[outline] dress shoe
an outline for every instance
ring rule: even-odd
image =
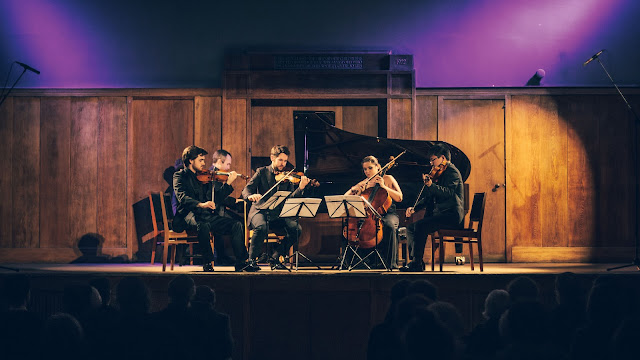
[[[272,271],[273,270],[289,270],[279,259],[273,258],[269,258],[269,263]]]
[[[235,264],[235,271],[238,272],[243,272],[241,271],[250,272],[256,272],[260,270],[260,267],[252,260],[248,260],[244,262],[239,264]]]
[[[206,262],[208,263],[203,264],[203,271],[206,272],[213,272],[214,270],[214,269],[210,262]]]
[[[420,261],[413,261],[400,268],[399,271],[404,272],[420,272],[425,270],[425,266],[424,262]]]

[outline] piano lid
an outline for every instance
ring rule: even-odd
[[[469,159],[460,149],[446,142],[392,139],[361,135],[339,129],[330,124],[331,120],[325,113],[317,113],[310,111],[301,112],[295,111],[294,116],[294,131],[296,162],[299,170],[304,170],[308,177],[318,180],[321,185],[314,196],[342,194],[349,188],[364,178],[360,162],[365,156],[372,155],[378,158],[382,166],[389,161],[391,156],[398,156],[402,151],[407,150],[388,173],[396,178],[404,194],[404,201],[397,207],[402,208],[412,206],[422,184],[421,174],[428,172],[431,168],[427,154],[430,148],[437,144],[447,144],[451,151],[451,161],[460,171],[464,182],[468,178],[471,168]]]

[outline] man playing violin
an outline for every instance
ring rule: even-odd
[[[454,164],[450,162],[451,155],[447,145],[437,144],[429,150],[430,163],[435,170],[441,170],[441,174],[434,181],[426,174],[422,174],[425,185],[422,195],[417,201],[415,207],[409,207],[406,211],[406,218],[411,217],[419,208],[427,208],[424,218],[407,226],[407,243],[410,250],[412,261],[399,270],[404,271],[424,271],[425,267],[423,259],[427,236],[442,227],[453,228],[459,228],[463,227],[464,213],[463,203],[464,199],[464,188],[461,174]]]
[[[344,195],[360,195],[367,190],[379,186],[378,191],[385,191],[392,201],[382,218],[382,225],[383,235],[380,244],[384,258],[385,264],[391,268],[398,268],[397,263],[397,247],[398,243],[397,234],[397,230],[399,226],[399,217],[396,212],[395,202],[401,202],[403,198],[403,194],[396,179],[391,175],[381,174],[381,166],[377,158],[373,156],[367,156],[361,162],[362,168],[366,179],[357,184],[348,190]],[[367,199],[371,203],[373,199]]]
[[[277,182],[275,176],[284,172],[290,153],[289,149],[282,145],[277,145],[271,148],[270,156],[271,164],[257,169],[253,176],[246,185],[242,192],[243,198],[254,203],[249,212],[249,222],[253,232],[251,240],[249,253],[252,260],[262,255],[262,247],[270,229],[283,229],[286,235],[284,239],[274,250],[268,261],[273,269],[286,269],[280,260],[280,255],[285,255],[301,234],[301,227],[291,218],[278,218],[279,211],[275,210],[269,213],[264,210],[259,210],[255,205],[264,197],[265,201],[277,191],[292,191],[291,197],[301,197],[310,180],[302,174],[299,179],[299,184],[297,189],[292,181],[282,181],[274,188]],[[269,229],[267,229],[267,216],[269,216]]]
[[[213,254],[210,244],[210,233],[216,237],[223,235],[231,235],[231,241],[236,257],[235,271],[258,271],[260,268],[248,259],[248,255],[244,243],[244,229],[240,222],[227,217],[220,216],[214,210],[216,209],[215,198],[225,199],[233,190],[229,183],[223,185],[219,190],[215,191],[211,182],[202,183],[197,178],[197,174],[205,170],[205,156],[208,152],[199,147],[192,145],[184,149],[182,156],[184,167],[173,174],[173,186],[178,202],[178,207],[173,223],[174,231],[180,232],[190,227],[195,227],[198,233],[199,251],[203,258],[203,271],[213,271]]]

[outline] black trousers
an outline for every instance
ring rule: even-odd
[[[227,235],[231,235],[231,243],[236,259],[236,263],[240,264],[246,261],[248,258],[247,250],[244,244],[244,227],[239,221],[226,217],[213,214],[197,218],[193,217],[184,218],[188,224],[196,228],[198,233],[198,251],[203,257],[204,263],[214,261],[213,253],[210,244],[210,233],[217,237]]]
[[[461,228],[462,224],[457,213],[446,213],[430,216],[426,216],[422,219],[415,222],[407,226],[407,244],[409,248],[411,259],[415,261],[422,261],[427,238],[427,236],[441,228]]]
[[[272,257],[276,258],[280,255],[286,255],[291,247],[299,238],[301,234],[301,226],[297,224],[293,218],[279,218],[269,221],[269,228],[267,229],[267,221],[265,214],[261,212],[253,216],[251,220],[251,228],[253,229],[253,233],[250,244],[249,256],[253,259],[262,255],[264,242],[269,232],[276,230],[283,230],[285,233],[285,239],[274,250]]]

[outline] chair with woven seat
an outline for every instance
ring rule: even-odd
[[[171,248],[171,256],[170,269],[173,270],[175,262],[175,258],[177,245],[185,244],[189,246],[191,252],[193,255],[193,245],[198,243],[197,234],[189,233],[185,231],[179,233],[171,230],[169,224],[173,220],[173,216],[169,217],[166,209],[167,195],[162,192],[149,192],[149,197],[153,227],[153,247],[152,251],[151,264],[153,264],[155,259],[156,247],[161,244],[163,245],[163,261],[162,272],[166,271],[169,248]],[[158,201],[160,206],[161,220],[156,214],[158,208],[156,208]],[[156,202],[153,201],[155,197]]]
[[[469,217],[469,223],[467,227],[463,229],[439,229],[436,233],[432,234],[432,255],[431,268],[434,272],[434,259],[435,251],[439,246],[439,255],[440,271],[443,271],[443,265],[445,253],[445,242],[469,244],[469,251],[471,270],[474,270],[474,261],[473,244],[477,244],[480,267],[480,271],[483,272],[483,264],[482,243],[481,239],[485,205],[486,201],[486,193],[475,193]]]

